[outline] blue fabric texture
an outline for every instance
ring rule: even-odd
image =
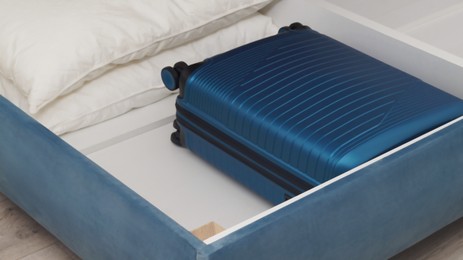
[[[0,97],[0,189],[4,193],[81,257],[85,259],[301,259],[382,259],[392,256],[455,220],[463,216],[463,176],[461,169],[463,162],[463,122],[457,123],[407,148],[332,184],[209,245],[205,245],[164,214],[46,129]]]
[[[205,245],[168,217],[84,156],[29,117],[0,96],[0,189],[5,194],[82,258],[91,259],[195,259],[197,249]]]
[[[446,225],[463,216],[463,172],[461,171],[463,163],[463,122],[459,122],[434,135],[326,187],[252,224],[247,226],[212,244],[202,254],[199,259],[384,259],[390,257],[410,246]]]

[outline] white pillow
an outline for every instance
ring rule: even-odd
[[[122,64],[148,56],[152,56],[164,49],[180,45],[190,40],[199,38],[235,22],[263,7],[269,0],[133,0],[63,0],[0,0],[0,73],[13,83],[28,99],[30,113],[36,113],[47,104],[59,96],[69,93],[111,68],[116,64]]]
[[[160,53],[156,56],[118,66],[112,70],[89,82],[72,93],[58,98],[33,116],[39,121],[57,134],[61,134],[98,123],[126,112],[134,108],[147,105],[167,96],[171,93],[164,88],[160,76],[161,69],[165,66],[171,66],[176,62],[182,60],[188,63],[193,63],[222,52],[269,35],[276,34],[277,28],[272,22],[270,18],[259,14],[256,14],[250,17],[210,35],[192,42]],[[28,110],[27,101],[8,80],[4,79],[2,83],[0,76],[0,93],[24,110]]]

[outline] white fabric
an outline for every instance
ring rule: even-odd
[[[30,112],[35,113],[57,97],[68,93],[80,87],[85,82],[94,78],[117,64],[122,64],[148,56],[152,56],[164,49],[180,45],[190,40],[199,38],[235,22],[253,13],[266,4],[269,0],[126,0],[66,0],[0,0],[0,75],[13,82],[28,99]]]
[[[154,102],[170,94],[163,86],[160,76],[161,69],[165,66],[171,66],[176,62],[182,60],[188,63],[193,63],[241,45],[277,33],[277,28],[273,24],[270,18],[259,14],[255,15],[208,36],[176,48],[164,51],[153,57],[118,66],[86,84],[81,88],[68,95],[62,96],[45,107],[33,116],[39,121],[57,134],[68,132],[106,120],[126,112],[133,108],[140,107]],[[0,78],[0,93],[27,112],[28,109],[27,99],[13,86],[11,81]]]

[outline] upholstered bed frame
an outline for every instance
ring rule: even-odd
[[[78,151],[21,111],[4,98],[0,96],[0,190],[83,259],[380,259],[390,257],[463,216],[463,120],[459,118],[397,148],[375,159],[227,230],[205,241],[201,241],[167,215],[97,165]],[[281,2],[267,11],[274,14],[276,8],[284,9],[295,3],[304,1],[288,1],[288,5]],[[285,20],[279,15],[275,15],[276,20]],[[401,44],[391,39],[390,44]]]
[[[272,259],[312,259],[329,258],[366,259],[390,257],[462,216],[463,212],[463,175],[460,170],[463,163],[463,124],[461,118],[398,149],[377,159],[370,164],[354,170],[278,206],[237,229],[228,231],[216,240],[207,244],[198,239],[159,210],[63,141],[4,99],[0,97],[0,188],[5,194],[80,256],[93,259]]]

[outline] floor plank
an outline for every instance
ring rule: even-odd
[[[435,260],[447,259],[452,260],[463,259],[463,217],[453,223],[435,233],[434,234],[394,257],[393,259],[396,260],[418,259]]]
[[[52,260],[67,259],[77,259],[79,258],[59,242],[59,241],[12,202],[0,194],[0,259],[48,259]]]
[[[54,260],[52,259],[61,260],[73,260],[80,259],[63,245],[58,241],[55,242],[57,243],[52,244],[52,245],[41,250],[40,250],[20,259],[23,260]]]

